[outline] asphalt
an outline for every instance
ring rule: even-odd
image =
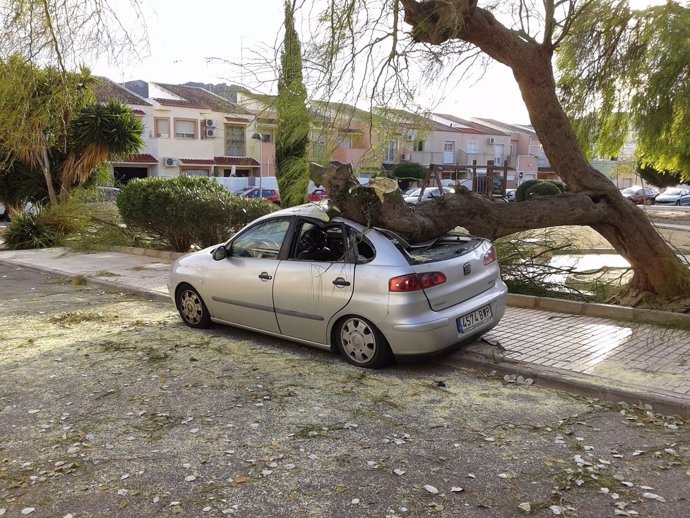
[[[452,367],[478,369],[503,377],[505,383],[534,384],[556,388],[604,401],[634,404],[662,414],[690,417],[690,315],[522,296],[510,295],[508,309],[500,324],[480,340],[436,361]],[[80,277],[90,284],[172,304],[167,291],[168,271],[176,254],[136,249],[125,249],[94,253],[77,253],[64,249],[54,248],[22,251],[0,250],[0,262],[14,267],[35,269],[73,278]]]

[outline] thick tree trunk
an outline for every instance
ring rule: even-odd
[[[589,225],[607,239],[618,252],[630,262],[635,271],[630,288],[666,298],[689,295],[690,289],[690,274],[687,268],[653,226],[644,212],[623,197],[613,183],[591,166],[580,149],[574,132],[557,98],[551,62],[553,51],[550,41],[539,43],[504,27],[487,11],[476,7],[476,0],[428,0],[424,2],[400,0],[405,10],[405,21],[411,25],[413,37],[420,42],[439,44],[452,39],[459,39],[475,45],[489,56],[510,67],[519,86],[531,120],[553,168],[566,183],[572,194],[516,204],[495,204],[468,192],[411,208],[404,204],[401,197],[387,199],[385,204],[370,190],[361,190],[357,196],[348,196],[345,187],[352,187],[345,179],[347,171],[341,170],[325,176],[329,191],[343,214],[362,223],[385,227],[398,232],[413,242],[434,237],[459,225],[478,235],[494,238],[521,230],[561,225]]]

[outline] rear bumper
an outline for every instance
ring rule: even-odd
[[[507,295],[507,287],[500,279],[491,289],[471,299],[450,308],[437,312],[430,311],[417,316],[414,320],[398,321],[390,316],[380,323],[380,329],[386,337],[394,355],[399,356],[412,356],[434,354],[451,348],[461,343],[468,342],[485,333],[498,324],[505,312]],[[457,319],[487,305],[491,306],[492,318],[464,333],[458,330]]]

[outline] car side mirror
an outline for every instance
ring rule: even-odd
[[[211,252],[212,256],[215,261],[219,261],[227,258],[229,255],[228,251],[225,245],[221,245],[215,249]]]

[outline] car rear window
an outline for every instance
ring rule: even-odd
[[[406,254],[414,261],[413,264],[422,264],[450,259],[464,254],[476,248],[481,243],[481,239],[466,235],[458,234],[448,234],[433,241],[432,243],[420,245],[412,245],[405,249]]]
[[[411,264],[422,264],[447,260],[464,254],[474,249],[480,245],[483,240],[479,238],[465,234],[457,233],[449,233],[435,239],[426,242],[414,244],[407,243],[404,239],[392,232],[381,229],[377,229],[389,238],[407,260]]]

